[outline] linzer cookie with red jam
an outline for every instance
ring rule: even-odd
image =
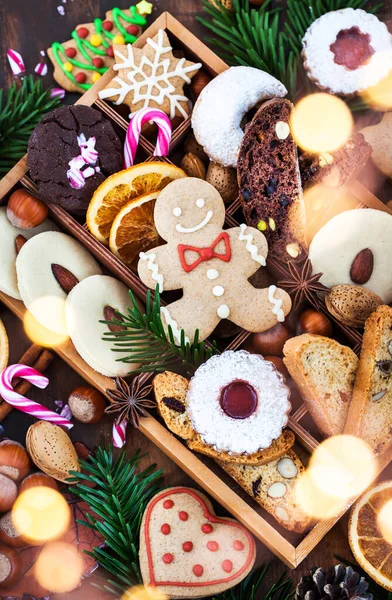
[[[291,101],[283,99],[274,99],[263,104],[247,128],[240,148],[238,164],[238,179],[241,203],[247,224],[263,232],[267,239],[270,254],[285,259],[298,257],[306,246],[305,225],[305,214],[296,145],[290,131],[290,119],[293,108]]]
[[[172,599],[209,597],[223,592],[240,583],[249,573],[254,565],[256,554],[255,542],[250,534],[240,523],[230,518],[220,518],[215,515],[211,502],[204,494],[194,489],[183,487],[173,487],[155,495],[146,508],[141,525],[139,558],[143,582],[146,586],[152,586]]]
[[[255,289],[248,280],[260,267],[265,265],[268,249],[265,237],[260,231],[242,224],[238,227],[224,230],[225,208],[222,198],[214,187],[201,179],[186,177],[172,182],[160,193],[156,201],[154,212],[155,225],[159,236],[168,243],[139,254],[138,273],[144,284],[154,290],[158,284],[159,292],[183,289],[182,298],[161,308],[162,320],[167,329],[170,325],[177,344],[181,342],[181,329],[185,331],[186,341],[193,341],[197,329],[199,333],[199,340],[204,340],[211,334],[221,319],[227,319],[248,331],[255,332],[265,331],[284,319],[291,307],[291,300],[287,293],[273,285],[263,289]]]
[[[315,20],[306,32],[302,41],[304,65],[309,77],[318,87],[331,93],[349,96],[365,90],[369,87],[375,85],[382,79],[387,76],[392,66],[392,37],[387,28],[376,16],[360,9],[347,8],[330,12]]]

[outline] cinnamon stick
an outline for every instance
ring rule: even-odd
[[[26,365],[31,366],[38,371],[42,373],[44,372],[53,360],[53,354],[49,351],[38,346],[34,350],[32,345],[27,352],[22,356],[19,362]],[[19,383],[15,386],[15,390],[22,395],[26,395],[33,385],[29,382],[24,380],[19,380]],[[0,403],[0,424],[11,411],[12,413],[13,407],[6,402]],[[28,355],[29,359],[35,357],[38,347],[41,351],[41,352],[32,364],[23,360],[26,355]]]

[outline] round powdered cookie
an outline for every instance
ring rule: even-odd
[[[258,355],[254,355],[242,350],[237,352],[229,351],[212,357],[198,368],[190,383],[186,398],[186,410],[194,428],[204,442],[212,446],[219,451],[225,451],[235,454],[250,454],[269,447],[273,441],[279,437],[288,420],[288,416],[291,406],[289,401],[290,391],[284,383],[283,377],[270,362]]]
[[[195,105],[192,116],[192,125],[195,136],[198,142],[204,149],[210,159],[224,166],[236,167],[239,149],[244,133],[241,127],[241,122],[246,113],[263,100],[274,97],[284,97],[287,93],[285,86],[275,78],[263,71],[250,67],[241,66],[237,67],[231,67],[213,79],[202,91]]]
[[[28,150],[28,165],[32,179],[38,187],[40,199],[57,204],[71,212],[81,214],[86,211],[93,193],[106,178],[122,168],[122,146],[110,122],[98,111],[83,105],[63,106],[47,114],[34,130],[30,138]]]
[[[15,227],[9,222],[6,212],[6,207],[0,207],[0,290],[13,298],[20,300],[21,298],[18,287],[15,263],[17,256],[17,246],[22,246],[24,241],[45,231],[57,231],[58,227],[54,223],[47,219],[40,225],[34,228],[28,229],[20,229]]]
[[[323,273],[319,281],[328,287],[343,284],[353,284],[362,285],[381,297],[384,303],[389,304],[392,300],[392,274],[390,266],[390,258],[392,254],[392,215],[386,212],[372,209],[357,209],[344,212],[336,216],[329,221],[315,235],[309,249],[309,255],[313,268],[313,273]]]
[[[96,275],[86,278],[73,288],[66,301],[66,317],[67,325],[71,339],[81,357],[96,371],[109,377],[123,377],[140,365],[118,362],[121,358],[126,357],[128,353],[112,352],[113,343],[104,340],[105,333],[109,333],[109,327],[100,321],[116,318],[104,313],[106,306],[113,310],[108,312],[114,315],[114,310],[126,315],[132,305],[127,288],[124,284],[109,276]]]
[[[308,29],[302,41],[303,49],[304,66],[309,76],[320,88],[336,94],[351,95],[364,90],[378,83],[382,78],[386,76],[392,67],[392,37],[387,28],[376,16],[359,9],[347,8],[330,12],[315,20]]]
[[[44,232],[27,241],[19,252],[16,262],[16,267],[19,291],[25,305],[40,324],[51,331],[61,335],[68,335],[65,317],[65,299],[70,290],[80,281],[92,275],[102,273],[99,265],[86,249],[77,241],[64,233],[56,232]]]

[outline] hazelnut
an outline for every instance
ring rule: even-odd
[[[238,187],[236,170],[232,168],[220,165],[214,162],[210,162],[207,172],[206,181],[215,187],[222,197],[225,203],[233,202],[238,194]]]
[[[19,495],[28,489],[35,487],[49,487],[53,489],[58,490],[58,486],[56,482],[53,478],[46,474],[41,472],[36,472],[26,477],[21,483],[19,490]]]
[[[79,422],[91,424],[98,422],[102,417],[104,413],[106,405],[105,397],[97,390],[95,388],[87,386],[83,386],[76,389],[69,395],[68,404],[72,414]]]
[[[281,356],[283,353],[283,347],[286,341],[292,336],[284,325],[279,323],[267,331],[252,334],[248,339],[245,345],[245,349],[252,353],[260,354],[263,356]]]
[[[15,482],[7,476],[0,474],[0,513],[9,511],[12,507],[16,499],[17,495],[17,487]]]
[[[207,162],[209,159],[203,148],[197,141],[193,133],[188,135],[185,141],[184,148],[186,153],[191,153],[199,157],[203,162]]]
[[[6,476],[15,481],[19,481],[25,477],[26,477],[30,470],[31,466],[31,461],[24,447],[20,443],[10,440],[3,440],[0,444],[0,474],[6,475]]]
[[[10,196],[7,207],[7,217],[13,226],[24,229],[28,229],[36,227],[42,223],[47,218],[48,212],[48,206],[40,200],[39,200],[23,189],[17,190]]]
[[[205,179],[206,175],[206,168],[201,159],[197,156],[191,153],[184,154],[184,156],[181,163],[181,167],[189,177],[197,177],[195,178]]]
[[[0,544],[0,589],[10,588],[18,582],[22,575],[22,561],[18,553],[14,549]]]
[[[329,319],[322,313],[314,309],[307,309],[300,315],[299,320],[297,326],[297,335],[300,335],[304,333],[313,334],[319,335],[327,337],[331,337],[333,332],[331,323]]]
[[[19,531],[15,527],[12,518],[12,511],[9,511],[0,518],[0,542],[12,547],[22,547],[27,545],[27,541],[23,538]]]
[[[274,364],[275,368],[287,379],[290,377],[289,373],[282,359],[278,357],[274,356],[264,356],[265,360],[266,360]]]
[[[191,85],[191,89],[193,93],[195,100],[197,99],[202,91],[208,84],[211,80],[211,76],[204,71],[200,71],[192,78]]]

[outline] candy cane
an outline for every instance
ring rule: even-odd
[[[118,448],[122,448],[124,446],[126,438],[127,421],[123,419],[120,423],[114,422],[112,432],[112,439],[114,447]]]
[[[144,108],[130,115],[130,123],[127,130],[124,148],[124,164],[125,168],[132,166],[134,162],[143,124],[151,121],[157,124],[158,128],[158,133],[157,142],[153,156],[168,156],[172,131],[172,125],[168,116],[162,111],[158,109]]]
[[[1,372],[0,377],[0,396],[9,404],[15,408],[36,418],[55,423],[60,426],[70,429],[73,425],[69,420],[37,403],[25,397],[13,390],[12,381],[15,376],[26,380],[35,386],[41,389],[45,389],[50,381],[43,375],[31,367],[21,364],[16,364],[8,367]]]

